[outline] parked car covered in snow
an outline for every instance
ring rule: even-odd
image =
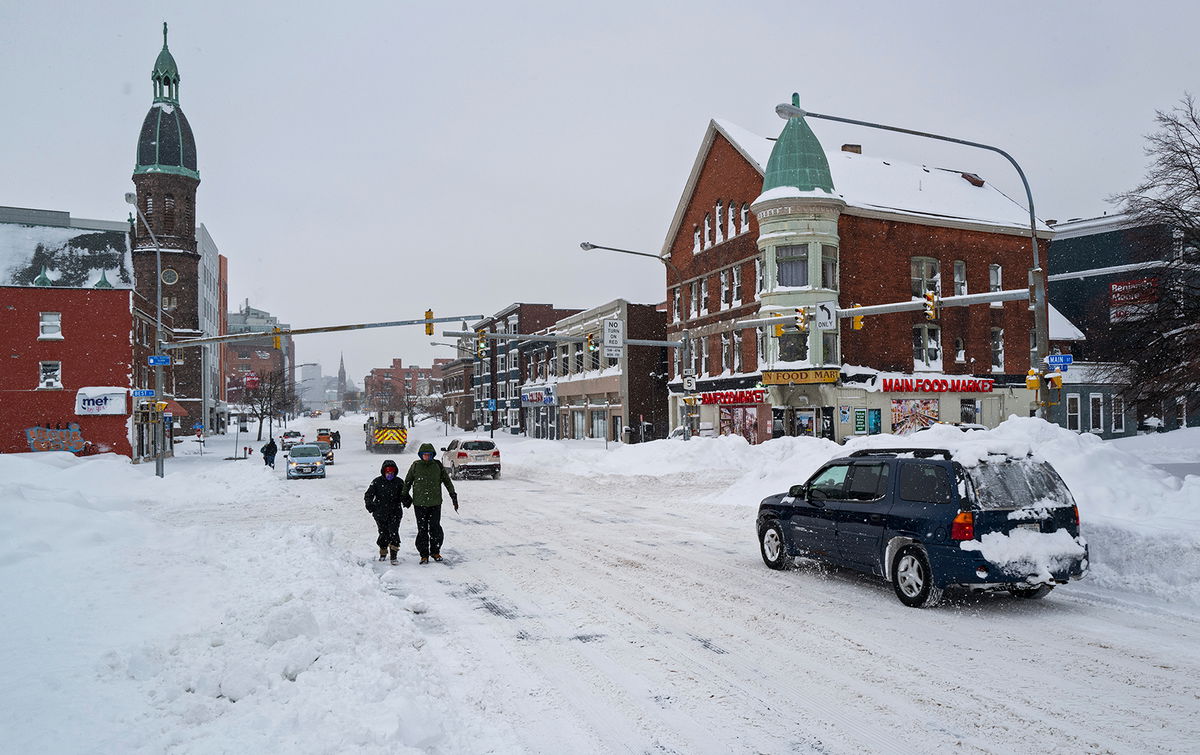
[[[1066,485],[1048,462],[996,455],[974,464],[962,464],[942,449],[905,448],[864,450],[828,462],[806,481],[760,502],[756,529],[764,563],[774,569],[788,569],[800,555],[889,579],[900,601],[911,607],[936,605],[947,587],[1006,592],[1021,598],[1043,598],[1054,586],[1084,576],[1088,569],[1088,547],[1080,535],[1078,508]]]
[[[485,439],[455,439],[446,447],[442,448],[444,464],[448,467],[452,478],[459,479],[465,476],[482,476],[489,475],[494,479],[499,478],[501,471],[500,451],[493,441]]]

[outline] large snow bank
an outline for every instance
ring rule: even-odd
[[[113,455],[78,458],[66,453],[0,455],[0,601],[6,613],[0,634],[0,666],[6,674],[0,697],[0,725],[7,752],[112,752],[217,751],[306,752],[422,750],[448,752],[480,751],[483,742],[505,745],[506,733],[462,706],[463,691],[449,682],[462,671],[455,659],[429,652],[430,634],[417,623],[424,603],[335,546],[329,529],[272,526],[265,511],[263,526],[204,528],[188,524],[190,509],[202,506],[238,507],[279,500],[279,478],[253,463],[222,463],[159,479]]]

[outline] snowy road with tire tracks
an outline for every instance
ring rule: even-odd
[[[393,567],[372,562],[374,530],[360,497],[383,457],[367,454],[343,424],[344,445],[327,481],[281,481],[278,500],[231,508],[221,502],[190,512],[194,523],[237,527],[262,520],[331,527],[337,544],[362,555],[363,568],[389,574],[385,586],[397,595],[418,594],[430,607],[419,619],[433,638],[429,652],[455,655],[482,715],[508,722],[525,751],[713,753],[738,752],[1167,752],[1188,750],[1200,737],[1200,622],[1191,611],[1112,594],[1079,581],[1040,601],[1020,601],[1003,596],[957,597],[934,609],[918,610],[901,606],[886,582],[806,564],[794,571],[772,572],[761,563],[753,529],[756,499],[739,506],[702,504],[698,493],[733,482],[718,472],[649,476],[577,476],[551,466],[507,463],[501,480],[460,480],[461,514],[444,509],[447,563],[418,566],[411,542],[415,527],[410,511],[401,523],[402,563]],[[408,453],[398,458],[403,472],[414,457]]]

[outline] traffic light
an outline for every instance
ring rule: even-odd
[[[784,335],[785,327],[785,323],[781,322],[773,326],[772,325],[775,338],[779,338]],[[771,317],[781,318],[784,316],[780,313],[772,313]]]
[[[793,326],[797,332],[808,332],[808,314],[806,309],[802,307],[795,307],[794,323]]]
[[[1054,372],[1050,372],[1045,375],[1047,386],[1054,389],[1061,389],[1063,381],[1062,371],[1056,370]]]
[[[485,358],[486,354],[487,343],[485,335],[485,331],[481,329],[476,331],[476,350],[478,358],[482,360]]]
[[[861,315],[855,315],[852,319],[852,330],[859,330],[863,329],[864,325],[864,317]],[[858,304],[854,304],[853,307],[856,308],[861,308],[862,305]]]
[[[938,303],[937,294],[932,291],[926,291],[924,295],[924,311],[926,320],[935,320],[938,316]]]
[[[1030,369],[1027,374],[1025,381],[1027,389],[1032,390],[1038,390],[1039,386],[1039,375],[1036,369]]]
[[[595,351],[596,347],[594,343],[594,338],[593,334],[585,334],[585,345],[586,351],[590,353]]]
[[[273,348],[277,350],[281,350],[281,338],[278,334],[273,337]],[[277,326],[274,330],[276,334],[280,332],[280,330]]]
[[[429,336],[434,335],[434,323],[432,322],[434,315],[433,311],[431,309],[427,309],[424,315],[425,321],[425,334]]]

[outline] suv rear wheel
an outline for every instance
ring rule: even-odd
[[[761,529],[759,533],[760,549],[764,562],[769,568],[777,570],[785,570],[791,568],[793,561],[787,554],[786,542],[779,523],[775,521],[769,521]]]
[[[896,595],[901,602],[910,607],[930,607],[940,602],[944,590],[934,585],[932,572],[928,558],[923,548],[917,545],[907,545],[900,549],[893,560],[891,574]]]

